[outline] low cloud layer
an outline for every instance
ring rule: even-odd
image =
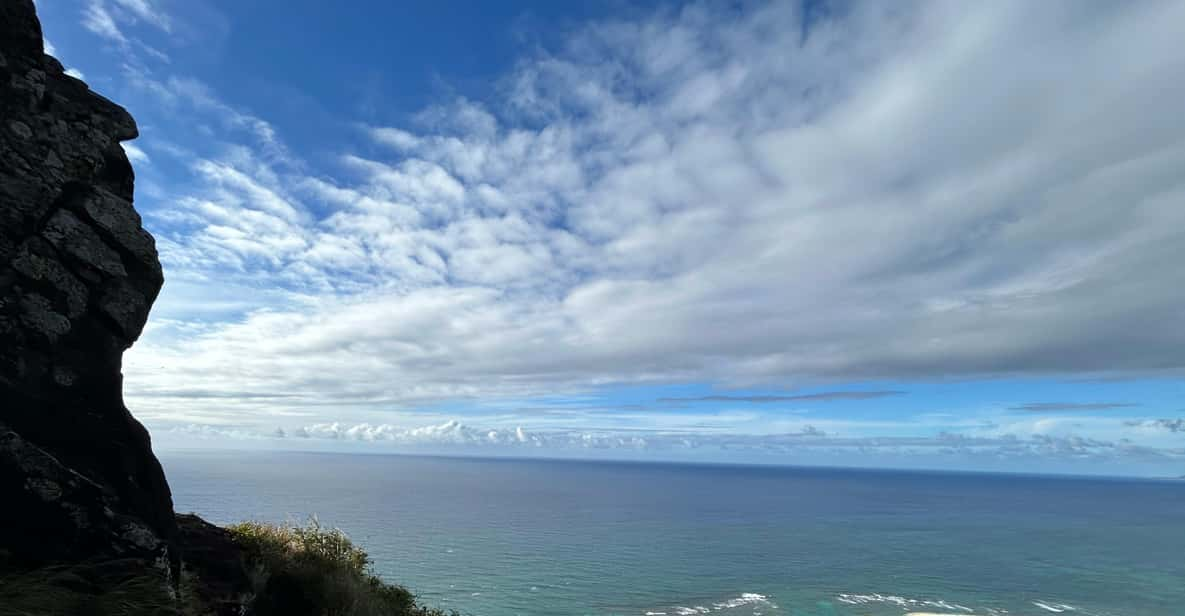
[[[358,424],[324,423],[266,432],[249,432],[236,428],[213,428],[206,426],[179,426],[171,432],[197,436],[219,436],[234,439],[284,441],[315,440],[370,443],[389,446],[395,451],[447,451],[473,453],[496,451],[510,453],[534,450],[555,456],[599,449],[615,457],[687,453],[696,451],[770,456],[772,460],[789,455],[834,456],[840,459],[879,456],[943,459],[964,462],[978,458],[997,462],[1016,459],[1034,459],[1096,461],[1120,460],[1185,461],[1185,445],[1171,448],[1141,446],[1126,439],[1114,440],[1059,434],[959,434],[943,432],[930,436],[847,436],[832,434],[807,424],[794,431],[771,434],[716,433],[709,431],[652,430],[637,431],[589,430],[527,430],[523,428],[477,428],[452,419],[444,423],[408,429],[385,424]]]
[[[869,400],[904,395],[903,391],[888,390],[890,391],[840,391],[795,395],[753,395],[749,396],[733,395],[714,395],[695,397],[670,397],[660,398],[658,402],[733,402],[756,403],[809,402],[818,402],[856,400]]]
[[[1010,410],[1015,410],[1035,412],[1068,411],[1091,411],[1129,408],[1141,406],[1137,403],[1125,402],[1097,402],[1083,403],[1061,402],[1033,402],[1011,407]]]

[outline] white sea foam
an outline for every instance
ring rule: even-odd
[[[675,616],[695,616],[727,611],[748,606],[767,606],[773,609],[777,609],[777,605],[771,602],[767,596],[757,593],[742,593],[740,596],[712,604],[711,606],[698,605],[692,606],[676,606],[670,609]],[[754,616],[761,613],[754,610]],[[655,614],[658,612],[647,612],[647,614]]]
[[[1040,601],[1033,601],[1033,605],[1047,611],[1055,613],[1062,613],[1076,611],[1075,607],[1066,604],[1048,603]]]
[[[836,601],[851,605],[862,605],[878,603],[897,606],[907,610],[906,616],[965,616],[979,614],[986,616],[1007,616],[1010,611],[997,607],[980,607],[976,609],[941,599],[918,599],[895,595],[876,593],[863,594],[849,593],[841,593],[836,596]],[[1031,601],[1032,605],[1047,612],[1058,614],[1076,613],[1085,616],[1093,613],[1071,605],[1049,601]]]
[[[865,594],[856,594],[842,593],[836,596],[837,601],[852,605],[861,605],[873,603],[881,603],[895,605],[906,609],[935,608],[946,610],[954,610],[967,614],[974,614],[974,609],[966,606],[941,600],[926,600],[909,598],[895,595],[887,595],[879,593]],[[926,612],[915,612],[923,615]]]
[[[731,609],[747,605],[758,604],[769,604],[767,596],[756,593],[743,593],[741,596],[730,600],[714,604],[714,610]]]

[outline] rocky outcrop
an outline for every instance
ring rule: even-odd
[[[163,279],[154,243],[132,206],[134,174],[119,142],[137,137],[136,123],[124,109],[89,90],[86,84],[65,74],[59,61],[44,54],[42,34],[31,0],[0,1],[0,564],[27,566],[101,558],[138,559],[171,572],[176,571],[178,532],[169,489],[144,427],[130,415],[122,400],[121,356],[140,334]]]
[[[179,543],[184,559],[184,567],[195,574],[192,586],[193,598],[208,614],[217,615],[237,616],[249,612],[245,608],[251,601],[252,581],[247,571],[244,552],[227,530],[209,523],[192,514],[182,514],[177,516],[179,532]]]

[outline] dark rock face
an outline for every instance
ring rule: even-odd
[[[245,568],[243,551],[227,530],[211,524],[192,514],[179,514],[177,518],[179,533],[179,544],[184,555],[186,569],[196,574],[199,583],[194,590],[200,603],[210,614],[232,616],[238,616],[244,612],[244,606],[250,603],[252,585],[251,580]]]
[[[139,335],[163,281],[153,238],[144,230],[132,205],[134,172],[119,143],[137,136],[136,124],[125,110],[89,90],[85,83],[64,74],[60,62],[44,54],[41,29],[31,0],[0,0],[0,562],[29,565],[97,558],[141,558],[175,571],[177,530],[169,489],[144,428],[128,412],[122,400],[121,357]]]

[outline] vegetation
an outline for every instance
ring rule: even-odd
[[[313,519],[307,525],[244,523],[228,528],[236,544],[242,549],[252,588],[250,614],[257,616],[450,616],[441,610],[419,606],[411,592],[400,586],[385,583],[373,573],[369,556],[338,529],[326,528]],[[178,589],[171,588],[163,572],[145,568],[141,560],[129,559],[45,567],[30,571],[7,569],[0,551],[0,616],[203,616],[215,612],[201,600],[198,589],[203,583],[190,571],[183,571]]]
[[[48,615],[97,616],[197,616],[206,612],[191,595],[189,581],[183,578],[179,598],[175,597],[164,575],[158,571],[145,571],[142,567],[125,568],[123,560],[107,562],[54,566],[29,571],[0,574],[0,616],[44,616]]]
[[[233,537],[245,551],[253,574],[254,612],[261,616],[444,616],[446,612],[417,605],[414,595],[403,587],[385,583],[373,573],[368,555],[353,544],[341,530],[323,527],[315,519],[303,526],[294,524],[277,525],[249,522],[228,527]]]

